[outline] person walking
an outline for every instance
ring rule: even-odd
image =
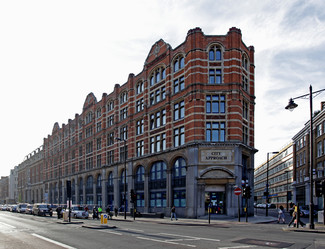
[[[294,223],[294,227],[296,227],[299,219],[299,226],[300,224],[303,228],[305,226],[305,222],[304,224],[299,218],[298,220],[298,214],[299,216],[298,211],[301,211],[299,210],[298,210],[298,206],[294,204],[292,206],[293,213],[292,211],[292,218],[289,223],[288,226],[289,228],[293,222]]]
[[[282,223],[285,224],[285,220],[284,207],[281,205],[278,212],[278,219],[277,223],[281,223],[280,222],[282,219]]]
[[[171,219],[172,221],[174,217],[177,221],[178,220],[176,214],[176,210],[175,206],[172,206],[171,211]]]

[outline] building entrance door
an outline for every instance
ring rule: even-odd
[[[223,192],[205,192],[205,213],[208,214],[208,209],[210,205],[211,210],[211,214],[215,214],[216,215],[221,214],[225,214],[225,201],[224,203],[225,197],[225,193]]]

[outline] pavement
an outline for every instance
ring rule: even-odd
[[[210,218],[210,224],[207,216],[201,217],[197,219],[184,218],[180,218],[177,220],[173,219],[171,221],[169,217],[162,218],[140,217],[132,218],[134,217],[127,216],[125,220],[123,216],[113,217],[113,220],[108,220],[108,225],[104,224],[87,224],[81,225],[86,228],[97,229],[110,229],[115,228],[114,221],[131,222],[137,221],[146,222],[150,222],[160,224],[178,225],[197,226],[229,226],[235,223],[238,225],[247,223],[258,224],[277,223],[277,217],[259,215],[249,216],[246,223],[246,217],[240,217],[240,221],[238,221],[238,217],[231,217],[224,215],[218,215]],[[321,233],[325,233],[325,224],[315,222],[315,229],[310,229],[307,223],[305,227],[295,228],[297,227],[288,227],[287,224],[283,224],[282,231],[291,232],[298,232]]]

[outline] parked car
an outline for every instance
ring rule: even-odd
[[[33,207],[32,214],[35,215],[41,216],[41,215],[45,216],[47,215],[52,216],[53,214],[52,210],[48,204],[41,203],[37,203],[33,205]]]
[[[82,206],[77,205],[73,205],[71,208],[71,216],[75,218],[83,218],[88,219],[89,215],[89,214],[86,210],[85,212],[85,208]]]
[[[6,211],[7,209],[7,205],[3,205],[1,209],[2,211]]]
[[[300,209],[300,215],[303,217],[309,217],[310,212],[309,211],[309,206],[302,206],[298,209]],[[318,213],[316,209],[312,210],[314,211],[314,216],[317,216]]]
[[[17,212],[21,213],[25,213],[26,211],[27,205],[29,204],[25,203],[19,203],[17,206]]]
[[[12,205],[10,206],[10,210],[8,211],[13,212],[17,212],[17,205],[13,204],[15,205]]]
[[[33,212],[32,213],[33,209],[33,205],[29,204],[28,204],[25,211],[26,214],[32,214]]]

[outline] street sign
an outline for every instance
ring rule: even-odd
[[[242,192],[241,188],[237,187],[237,189],[236,187],[234,191],[235,195],[240,195]]]

